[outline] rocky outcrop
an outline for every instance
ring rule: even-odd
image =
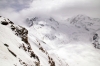
[[[2,21],[1,24],[4,25],[8,25],[9,23],[5,21]]]
[[[100,49],[99,37],[97,33],[95,35],[94,33],[93,40],[93,44],[95,48]]]
[[[20,37],[21,37],[22,41],[23,41],[27,44],[29,44],[28,39],[28,35],[27,37],[28,33],[28,30],[21,26],[17,26],[15,29],[15,34]]]

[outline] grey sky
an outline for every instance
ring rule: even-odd
[[[67,3],[67,0],[66,3],[60,8],[58,10],[55,11],[55,13],[60,13],[61,15],[63,15],[63,16],[72,16],[72,15],[77,15],[77,14],[86,14],[86,15],[92,16],[92,17],[99,17],[100,18],[100,0],[74,0],[75,2],[70,2],[70,3]],[[73,0],[72,0],[73,1]]]
[[[0,9],[8,8],[12,8],[18,11],[22,9],[27,8],[29,7],[29,3],[33,0],[0,0]]]
[[[35,16],[40,15],[38,16],[43,15],[41,16],[46,15],[55,16],[61,18],[65,18],[74,16],[79,14],[83,14],[94,17],[99,17],[100,19],[100,12],[99,14],[100,10],[100,0],[0,0],[0,15],[11,19],[12,20],[16,22],[19,20],[21,21],[22,20],[28,17],[30,17]]]

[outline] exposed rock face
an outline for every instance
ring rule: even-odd
[[[29,44],[28,39],[28,35],[27,37],[28,33],[28,30],[21,26],[16,26],[15,28],[15,34],[20,37],[21,37],[22,41],[23,41],[27,44]],[[13,29],[14,31],[14,28],[12,28]]]
[[[93,40],[94,42],[93,43],[94,47],[98,49],[100,49],[99,37],[97,33],[95,35],[94,33]]]
[[[1,24],[4,25],[8,25],[8,22],[4,21],[2,21]]]

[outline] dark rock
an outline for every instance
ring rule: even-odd
[[[22,41],[23,41],[27,44],[29,44],[28,39],[28,37],[22,37]]]
[[[35,66],[40,66],[40,62],[35,62]]]
[[[38,48],[43,52],[45,53],[45,51],[42,47]]]
[[[8,23],[13,24],[15,24],[11,21]]]
[[[14,32],[15,28],[13,25],[12,26],[11,24],[11,28]]]
[[[96,40],[98,36],[98,34],[96,34],[93,36],[93,40]]]
[[[7,47],[9,47],[9,45],[5,44],[3,44]]]
[[[14,56],[17,57],[17,55],[9,49],[7,48],[10,53]]]
[[[95,41],[91,44],[93,44],[95,48],[100,49],[99,37],[97,33],[93,36],[93,41]]]
[[[29,46],[27,47],[28,51],[28,52],[32,50],[31,46]]]
[[[26,52],[27,50],[27,49],[23,43],[23,48]]]
[[[40,63],[40,61],[38,57],[37,55],[36,58]]]
[[[31,52],[31,56],[29,57],[34,57],[35,59],[36,56],[32,50]]]
[[[5,21],[1,21],[1,24],[4,25],[8,25],[9,23]]]

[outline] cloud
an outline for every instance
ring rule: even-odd
[[[29,3],[33,0],[0,0],[0,9],[8,8],[12,8],[18,11],[24,8],[28,8],[29,6],[28,7]]]
[[[62,14],[62,17],[68,17],[79,14],[84,14],[94,17],[99,17],[100,19],[100,12],[99,14],[100,10],[100,3],[99,5],[100,1],[100,0],[69,0],[71,1],[67,1],[64,3],[63,4],[61,7],[56,10],[55,10],[53,14],[56,14],[61,16]]]
[[[17,23],[19,22],[19,23],[24,21],[27,17],[40,16],[53,16],[61,18],[65,18],[73,16],[79,14],[84,14],[95,17],[100,17],[100,3],[99,5],[100,1],[98,0],[0,0],[0,15],[3,16],[4,16],[11,19],[13,21]]]
[[[25,10],[27,8],[29,8],[30,4],[32,1],[33,0],[0,0],[0,15],[4,17],[8,18],[17,23],[17,22],[21,22],[23,18],[23,16],[21,20],[21,15],[20,11]]]

